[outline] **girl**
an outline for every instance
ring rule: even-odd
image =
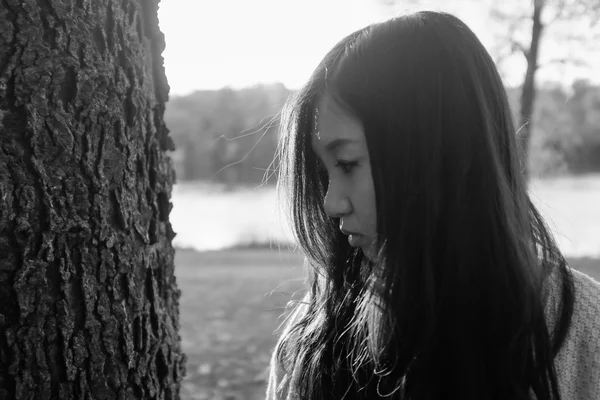
[[[460,20],[446,13],[421,12],[366,27],[346,37],[325,56],[306,86],[292,98],[287,109],[287,127],[280,146],[280,185],[288,190],[295,233],[308,261],[310,287],[304,300],[295,306],[273,355],[267,399],[600,399],[600,285],[585,275],[569,269],[541,217],[528,196],[518,156],[515,130],[503,85],[490,56],[469,28]]]

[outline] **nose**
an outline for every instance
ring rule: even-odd
[[[352,212],[352,206],[350,201],[347,196],[335,182],[330,181],[328,187],[324,202],[324,208],[327,215],[332,218],[338,218],[346,215]]]

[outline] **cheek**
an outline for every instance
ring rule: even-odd
[[[377,216],[375,194],[373,182],[369,171],[368,175],[363,177],[358,192],[360,195],[360,205],[363,222],[369,230],[371,234],[376,234]]]
[[[369,201],[369,218],[370,228],[373,234],[376,234],[377,230],[377,215],[375,197],[374,193],[371,190],[371,195]]]

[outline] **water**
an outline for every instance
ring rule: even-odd
[[[174,187],[172,201],[174,206],[170,218],[177,235],[174,240],[174,246],[193,248],[200,251],[220,249],[242,244],[276,242],[293,243],[291,231],[286,221],[277,198],[276,191],[273,187],[241,188],[230,190],[221,185],[194,182],[190,183],[179,183]],[[554,234],[564,254],[575,257],[600,257],[600,174],[581,177],[571,177],[532,181],[530,188],[531,197],[542,213]]]
[[[547,180],[533,180],[530,185],[530,194],[533,201],[541,212],[552,231],[562,251],[565,255],[576,257],[600,257],[600,174],[574,178],[570,177]]]
[[[240,245],[255,243],[293,243],[291,231],[283,216],[280,205],[277,199],[276,191],[273,187],[241,188],[230,190],[221,185],[193,182],[175,185],[172,197],[173,208],[170,215],[170,220],[177,235],[173,241],[175,246],[192,248],[200,251],[205,250],[215,250]]]

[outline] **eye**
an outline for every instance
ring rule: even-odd
[[[353,168],[357,166],[359,162],[354,161],[350,161],[338,160],[336,164],[335,165],[336,167],[341,169],[345,174],[348,174],[352,172]]]

